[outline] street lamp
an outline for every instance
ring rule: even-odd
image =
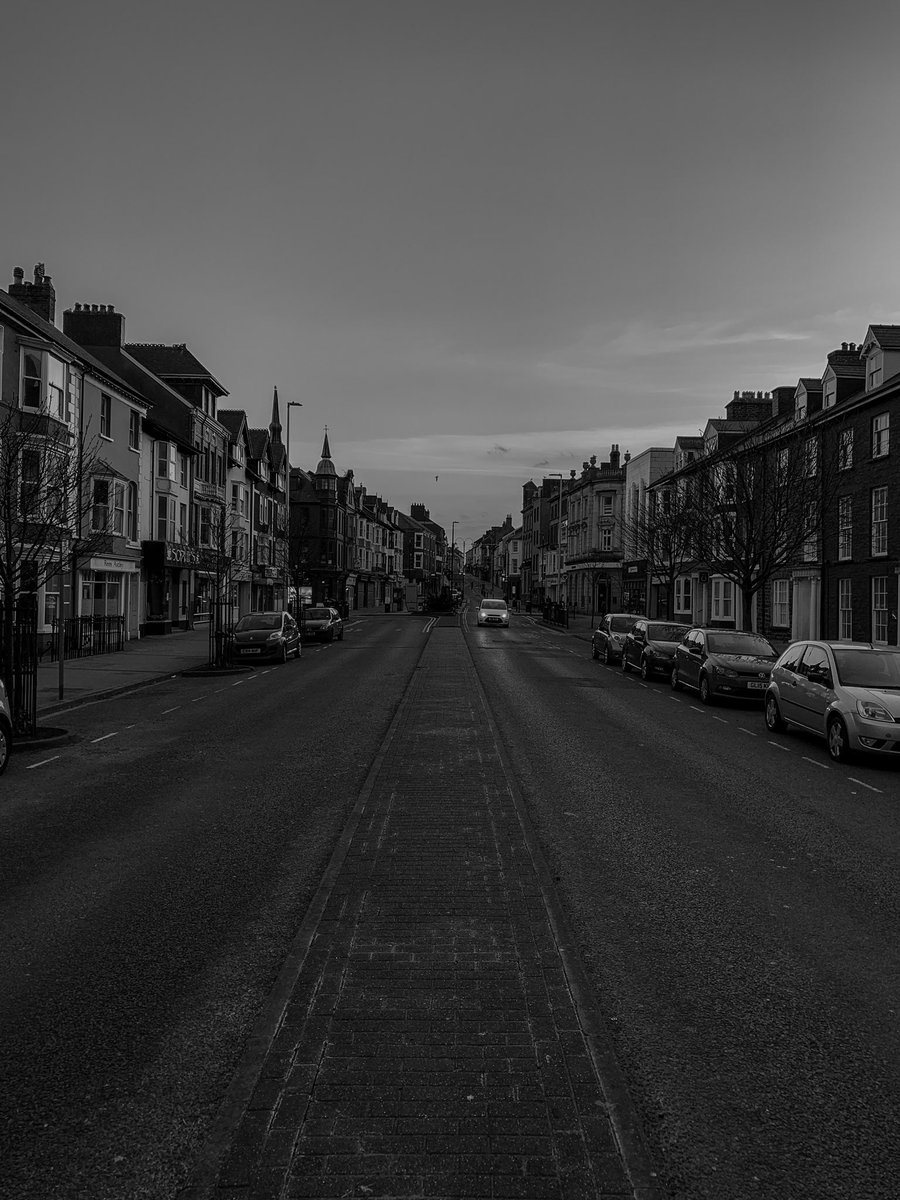
[[[286,544],[285,563],[286,573],[285,608],[289,608],[291,569],[291,489],[290,440],[290,428],[291,408],[296,407],[303,407],[302,402],[290,401],[287,403],[286,424],[286,469],[287,473],[286,484]],[[297,599],[298,617],[300,614],[299,589],[297,588]]]
[[[453,605],[454,577],[455,555],[455,527],[458,521],[454,520],[451,525],[450,571],[450,593],[451,605]]]

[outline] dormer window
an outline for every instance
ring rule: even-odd
[[[796,393],[795,402],[795,418],[798,420],[804,420],[807,414],[807,394],[804,388]]]
[[[879,387],[883,381],[883,351],[877,350],[869,356],[867,363],[867,379],[866,390],[870,391]]]
[[[827,374],[823,380],[823,405],[826,409],[836,404],[836,376]]]

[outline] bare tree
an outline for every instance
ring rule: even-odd
[[[833,489],[836,459],[832,453],[823,451],[821,432],[814,425],[798,424],[790,417],[756,431],[720,455],[692,464],[687,492],[698,513],[697,558],[717,574],[733,582],[741,592],[743,628],[751,629],[755,598],[778,573],[797,564],[817,561],[823,516]]]
[[[90,555],[102,549],[109,533],[90,518],[95,499],[89,481],[104,471],[97,454],[97,439],[76,438],[68,425],[43,412],[9,407],[0,408],[0,587],[3,603],[0,624],[0,672],[10,688],[14,727],[17,732],[33,732],[35,717],[26,704],[23,691],[26,669],[21,640],[16,637],[17,620],[22,623],[26,606],[36,604],[37,593],[46,582],[72,567],[74,554]]]
[[[672,618],[673,612],[675,582],[695,561],[701,525],[690,484],[684,479],[669,475],[655,482],[648,491],[645,506],[637,509],[622,520],[622,542],[634,559],[645,560],[650,583],[664,584],[666,593],[666,618]]]
[[[229,650],[230,611],[235,580],[235,567],[245,549],[242,544],[243,532],[240,518],[233,508],[220,501],[210,501],[200,506],[198,537],[199,560],[196,570],[199,577],[208,581],[211,607],[210,624],[210,665],[220,667],[227,666]]]

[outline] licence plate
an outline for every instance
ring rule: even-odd
[[[242,653],[247,654],[257,654],[261,653],[260,648],[246,648],[241,651]]]
[[[749,689],[764,690],[768,684],[763,681],[752,681],[747,684]]]

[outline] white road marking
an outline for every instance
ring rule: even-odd
[[[679,703],[683,702],[682,698],[672,695],[671,694],[668,698],[673,701],[675,702],[679,702]]]
[[[789,747],[784,746],[777,742],[769,740],[768,744],[785,751],[789,751]]]
[[[161,715],[165,715],[180,708],[180,705],[177,705],[162,711]]]
[[[755,732],[750,730],[743,727],[738,727],[739,731],[743,732],[752,736],[760,736]]]
[[[642,681],[638,681],[640,686],[641,686],[645,688],[649,688],[649,685]]]
[[[831,769],[829,765],[820,761],[821,760],[815,760],[811,758],[806,756],[802,756],[803,760],[824,769]]]
[[[133,729],[135,726],[134,722],[133,724],[128,725],[124,728],[129,729]]]
[[[730,722],[723,718],[710,714],[714,720],[718,721],[721,723],[729,724]]]
[[[707,711],[705,709],[694,705],[690,705],[691,710],[694,711],[700,712],[702,713]]]
[[[850,777],[850,781],[862,786],[879,794],[883,794],[882,790],[853,777]]]
[[[56,761],[61,756],[57,755],[52,757],[33,764],[29,765],[25,768],[30,770],[47,764],[53,761]]]
[[[242,679],[242,680],[237,681],[231,685],[232,687],[241,685],[246,681]]]
[[[206,698],[205,696],[201,696],[196,698],[195,698],[190,702],[193,703],[200,702]]]
[[[91,744],[103,741],[118,735],[119,730],[115,732],[111,733],[91,740]]]

